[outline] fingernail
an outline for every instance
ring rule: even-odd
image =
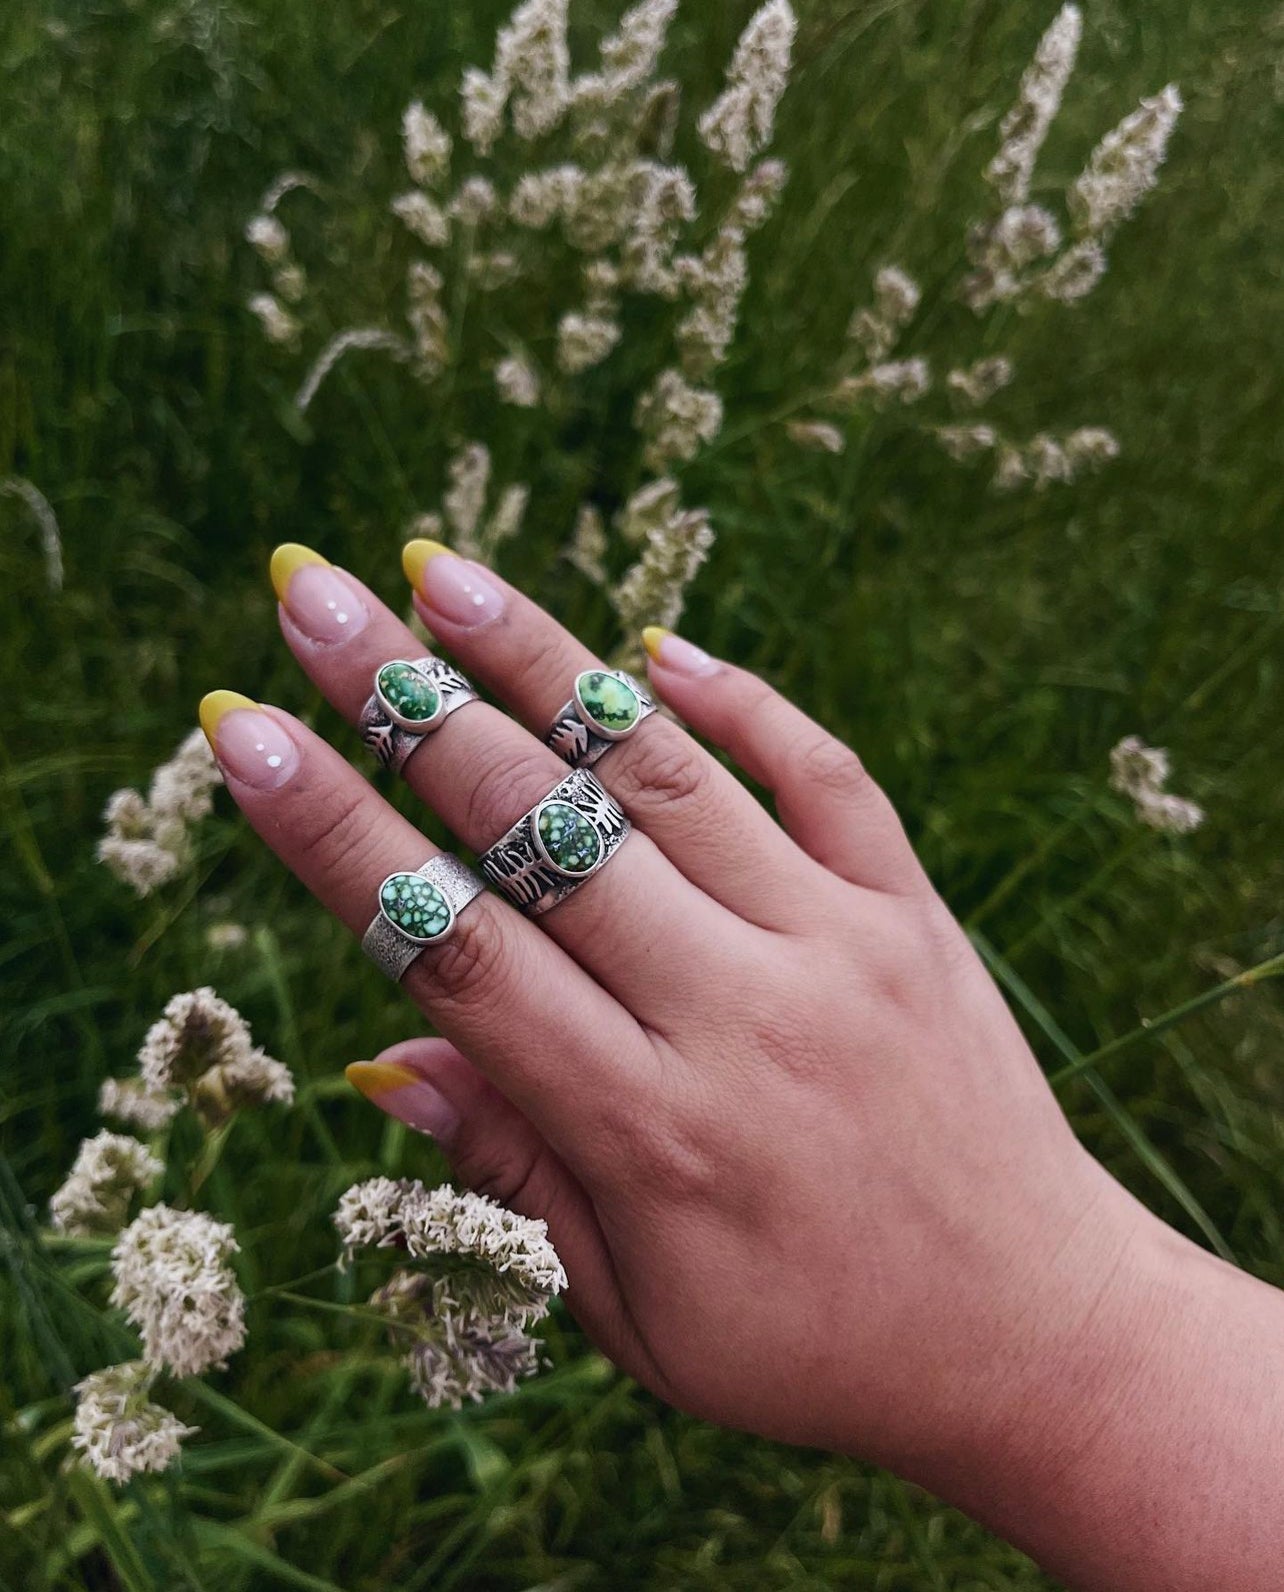
[[[663,667],[677,673],[692,676],[705,676],[718,672],[722,666],[719,661],[698,647],[663,627],[651,626],[643,630],[642,639],[649,657]]]
[[[199,709],[200,723],[221,767],[235,779],[254,788],[269,790],[283,786],[296,772],[299,762],[298,748],[283,727],[252,700],[235,692],[220,690],[204,696]]]
[[[344,640],[365,628],[370,615],[355,588],[318,553],[300,544],[288,543],[277,547],[270,560],[270,578],[278,598],[297,627],[312,640],[327,645]]]
[[[453,1137],[460,1123],[460,1115],[446,1098],[414,1069],[399,1063],[385,1062],[356,1062],[345,1068],[345,1075],[357,1090],[383,1111],[419,1131],[429,1134],[444,1145]]]
[[[439,543],[419,538],[407,544],[403,551],[403,570],[431,613],[459,626],[476,627],[499,617],[505,607],[502,590],[482,566],[461,558]]]

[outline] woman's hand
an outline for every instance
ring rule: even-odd
[[[891,806],[851,753],[760,681],[665,632],[648,633],[651,681],[665,704],[775,796],[779,824],[683,729],[657,714],[595,767],[636,828],[608,865],[547,917],[531,922],[494,896],[468,909],[453,940],[424,952],[403,980],[407,993],[445,1038],[412,1040],[350,1074],[385,1110],[435,1135],[462,1181],[546,1222],[570,1276],[569,1306],[603,1352],[678,1407],[770,1436],[858,1453],[921,1480],[1066,1565],[1080,1509],[1049,1530],[1024,1519],[1032,1499],[1054,1520],[1076,1465],[1095,1464],[1141,1364],[1153,1300],[1172,1298],[1179,1245],[1080,1149],[1001,997],[919,866]],[[424,740],[404,769],[410,786],[470,849],[483,851],[568,772],[539,739],[593,655],[541,610],[487,570],[422,541],[405,552],[419,612],[435,637],[515,714],[470,704]],[[332,912],[360,935],[387,874],[419,866],[433,848],[337,753],[285,713],[217,692],[202,713],[232,793],[255,828]],[[381,663],[423,653],[409,630],[355,579],[301,548],[285,547],[272,562],[286,642],[319,690],[355,723]]]

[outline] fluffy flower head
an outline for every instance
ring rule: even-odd
[[[107,1367],[76,1384],[77,1400],[71,1442],[89,1468],[103,1479],[121,1485],[137,1473],[164,1471],[178,1455],[183,1440],[198,1430],[183,1424],[167,1410],[149,1400],[156,1370],[140,1360]]]
[[[112,1304],[124,1310],[141,1335],[148,1364],[169,1369],[176,1377],[195,1375],[225,1364],[227,1356],[239,1349],[244,1341],[244,1299],[229,1261],[238,1248],[231,1226],[199,1212],[177,1210],[162,1204],[145,1209],[119,1237],[112,1253]]]

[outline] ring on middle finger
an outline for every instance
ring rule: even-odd
[[[553,909],[601,869],[628,836],[631,827],[625,812],[591,772],[579,768],[568,775],[479,858],[480,872],[519,909],[532,918]]]
[[[375,672],[373,693],[361,712],[358,728],[363,741],[386,768],[399,773],[426,736],[436,731],[454,711],[478,699],[476,690],[463,674],[437,657],[427,656],[417,660],[393,659],[383,665]]]
[[[574,768],[590,768],[616,743],[631,736],[643,720],[656,710],[656,704],[644,687],[631,675],[621,670],[592,669],[580,673],[574,683],[572,698],[558,714],[545,737],[546,744]]]

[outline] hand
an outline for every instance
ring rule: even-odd
[[[648,633],[651,681],[664,703],[775,796],[779,824],[684,730],[657,714],[609,752],[596,771],[637,827],[600,873],[538,923],[491,896],[469,908],[455,937],[415,961],[402,987],[445,1038],[413,1040],[350,1074],[384,1109],[435,1135],[462,1180],[547,1223],[571,1279],[568,1302],[587,1332],[616,1363],[675,1406],[770,1436],[853,1452],[897,1468],[1038,1544],[1009,1505],[1088,1451],[1123,1383],[1104,1347],[1145,1319],[1138,1301],[1163,1287],[1171,1262],[1158,1225],[1079,1148],[1001,997],[919,866],[891,806],[851,753],[757,679],[664,632]],[[470,704],[424,741],[404,769],[409,785],[471,849],[484,850],[567,773],[539,738],[593,658],[569,633],[492,573],[427,543],[412,543],[405,561],[428,629],[517,716]],[[202,713],[232,793],[255,828],[333,913],[360,935],[385,875],[419,866],[433,848],[333,750],[285,713],[217,692]],[[285,639],[312,681],[350,721],[359,717],[378,664],[424,650],[362,584],[301,548],[283,548],[273,561]]]

